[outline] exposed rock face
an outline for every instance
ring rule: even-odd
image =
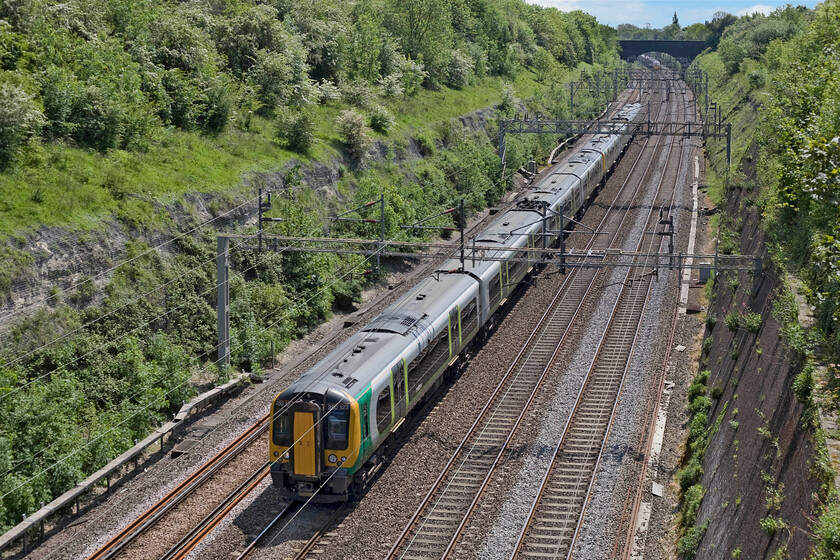
[[[177,250],[174,243],[165,243],[173,238],[172,232],[141,232],[129,230],[115,219],[101,231],[81,232],[60,228],[40,228],[15,246],[33,256],[31,267],[15,272],[8,293],[0,294],[0,319],[10,313],[30,312],[55,302],[50,298],[51,291],[68,289],[86,278],[94,277],[95,293],[101,294],[101,288],[107,283],[108,274],[98,277],[125,257],[125,242],[140,238],[151,246],[160,246],[159,253],[170,254]],[[277,171],[250,174],[244,178],[244,184],[234,189],[235,193],[190,193],[177,203],[163,207],[175,224],[173,231],[182,232],[224,214],[213,222],[214,230],[227,231],[239,226],[254,225],[257,220],[257,204],[242,204],[254,196],[258,187],[279,191],[291,184],[310,188],[326,199],[337,195],[337,185],[344,166],[352,166],[352,162],[337,158],[327,162],[313,162],[305,165],[293,160]],[[468,133],[475,133],[491,125],[495,109],[489,106],[456,119]],[[424,156],[416,140],[408,137],[405,148],[394,154],[399,162]],[[390,158],[392,147],[383,141],[376,141],[368,156],[373,160]],[[71,294],[62,294],[65,299]]]
[[[697,559],[733,558],[733,551],[741,550],[741,558],[769,558],[786,545],[788,558],[806,558],[810,550],[809,526],[817,513],[814,498],[820,484],[810,476],[809,464],[814,454],[813,431],[802,427],[803,405],[796,400],[792,387],[794,377],[801,370],[802,362],[781,338],[780,325],[772,315],[773,300],[780,283],[779,270],[765,270],[763,281],[753,297],[753,275],[744,273],[739,276],[723,274],[717,279],[717,295],[710,311],[718,320],[706,334],[713,337],[707,365],[700,367],[711,371],[708,386],[713,397],[719,393],[708,415],[712,433],[705,456],[702,483],[705,494],[697,518],[697,525],[709,524],[697,552]],[[742,254],[763,255],[766,268],[768,261],[764,233],[759,229],[761,211],[747,202],[747,193],[733,189],[724,210],[730,216],[741,221],[740,250]],[[761,313],[761,329],[755,334],[742,326],[734,331],[727,327],[725,316],[733,311],[740,314]],[[767,517],[784,522],[767,521]]]

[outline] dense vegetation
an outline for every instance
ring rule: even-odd
[[[464,199],[469,213],[495,202],[510,184],[510,168],[503,177],[492,136],[468,133],[450,118],[494,105],[509,113],[521,107],[567,117],[562,83],[583,68],[617,62],[616,33],[582,12],[564,13],[511,0],[382,0],[339,2],[316,0],[95,1],[4,0],[0,6],[0,233],[9,239],[0,248],[0,298],[34,263],[26,235],[44,225],[67,227],[67,236],[84,247],[94,245],[115,228],[131,240],[108,282],[82,281],[69,291],[53,290],[48,308],[3,326],[0,360],[0,531],[9,527],[133,444],[189,397],[195,386],[227,377],[228,370],[215,367],[215,231],[207,227],[182,237],[202,219],[185,193],[212,193],[214,215],[249,200],[264,178],[258,171],[280,172],[286,191],[274,199],[273,215],[286,218],[272,233],[319,233],[327,216],[386,194],[387,237],[400,240],[415,235],[399,228]],[[331,314],[356,303],[372,263],[359,257],[265,253],[238,250],[234,241],[232,253],[231,317],[233,368],[259,371],[260,363]],[[304,184],[302,166],[312,160],[333,161],[343,161],[336,198],[324,198]],[[513,169],[532,156],[545,155],[553,138],[509,139],[507,160]],[[162,251],[150,247],[149,232],[179,236]],[[356,223],[333,234],[376,236],[371,225]],[[364,162],[375,139],[387,155]],[[595,107],[596,99],[580,100],[583,111]],[[424,158],[409,157],[412,146],[418,146]]]
[[[791,294],[780,294],[776,307],[789,309],[778,317],[786,340],[804,366],[793,382],[794,394],[807,407],[802,423],[817,427],[815,405],[836,410],[840,399],[840,373],[835,367],[840,354],[840,167],[840,1],[830,0],[813,9],[785,6],[766,16],[758,14],[739,18],[727,17],[715,50],[700,57],[699,64],[710,76],[711,96],[722,106],[724,118],[733,124],[733,167],[727,170],[723,145],[712,142],[708,143],[710,195],[720,204],[735,188],[746,192],[743,200],[759,209],[771,243],[771,255],[778,265],[802,281],[799,291],[806,297],[816,317],[816,326],[806,330],[797,323],[797,309]],[[813,459],[813,471],[825,485],[820,498],[826,509],[813,529],[815,540],[814,558],[837,558],[840,529],[837,522],[839,508],[831,477],[824,474],[828,463],[821,448],[825,435],[818,429],[814,430],[818,456]],[[721,251],[736,251],[741,227],[738,217],[722,215],[717,227]],[[687,515],[685,536],[680,550],[690,558],[704,528],[691,526],[693,519]],[[692,454],[683,473],[688,477],[696,463]],[[684,508],[698,496],[683,495]],[[816,374],[820,365],[826,366],[823,375]]]

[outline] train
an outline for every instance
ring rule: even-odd
[[[658,70],[662,68],[661,62],[657,59],[649,55],[643,54],[638,57],[639,61],[643,64],[655,70]]]
[[[517,286],[531,273],[534,266],[522,249],[556,244],[562,234],[563,217],[576,216],[613,166],[630,139],[629,128],[618,128],[616,134],[594,135],[575,156],[558,165],[506,211],[499,213],[490,225],[474,238],[487,253],[480,259],[448,259],[374,319],[350,337],[275,397],[271,406],[269,458],[272,483],[286,497],[323,503],[345,501],[362,491],[385,462],[387,453],[412,413],[448,378],[457,374],[480,343],[496,325],[499,312]],[[638,116],[640,104],[624,106],[615,118],[629,122]]]

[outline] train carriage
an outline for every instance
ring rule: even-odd
[[[589,140],[579,154],[557,167],[510,209],[500,214],[474,241],[487,248],[481,259],[450,259],[362,329],[349,338],[275,398],[272,407],[269,450],[273,484],[295,499],[313,499],[321,502],[342,501],[362,489],[381,465],[384,451],[411,412],[439,387],[447,373],[455,371],[481,333],[493,329],[496,314],[519,283],[531,272],[533,265],[525,261],[525,247],[551,246],[558,240],[562,214],[569,217],[577,214],[617,160],[629,137],[626,129],[617,134],[596,136]],[[630,122],[640,110],[638,104],[625,107],[616,118]]]

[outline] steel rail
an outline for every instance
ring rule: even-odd
[[[269,462],[266,462],[238,487],[234,490],[172,547],[162,556],[160,560],[170,560],[183,558],[190,552],[218,525],[231,509],[243,501],[267,475]]]
[[[658,412],[661,405],[666,373],[666,369],[672,354],[673,344],[679,317],[678,306],[674,304],[672,312],[671,325],[667,343],[665,345],[665,353],[657,380],[656,397],[647,416],[649,420],[640,438],[640,447],[644,445],[644,455],[636,487],[628,487],[628,494],[622,509],[622,515],[612,551],[611,557],[617,557],[621,529],[624,525],[625,517],[630,512],[627,530],[624,534],[624,544],[620,558],[629,558],[632,551],[636,524],[646,481],[651,448],[653,441]],[[683,112],[687,119],[689,100],[684,98]],[[631,494],[635,490],[632,507],[627,507]],[[678,281],[675,294],[679,294],[680,286]],[[686,93],[682,92],[683,98],[687,97]],[[674,199],[672,199],[672,206],[674,206]],[[675,188],[674,197],[677,193]]]
[[[531,350],[530,356],[536,349],[536,342],[546,330],[546,320],[550,320],[549,313],[553,316],[557,311],[553,309],[559,301],[565,301],[565,295],[571,291],[569,287],[577,275],[572,273],[566,280],[551,303],[503,378],[499,383],[482,411],[439,476],[410,521],[388,553],[389,558],[394,557],[405,542],[409,534],[418,523],[420,518],[427,509],[434,495],[439,491],[446,476],[451,473],[454,464],[464,451],[479,427],[486,418],[492,406],[496,403],[496,407],[489,419],[488,425],[483,426],[483,429],[459,468],[455,473],[456,477],[467,461],[486,430],[490,429],[495,436],[507,432],[507,437],[487,470],[485,475],[460,521],[448,543],[438,538],[432,538],[433,544],[447,545],[442,555],[446,556],[451,551],[466,523],[472,511],[477,503],[516,430],[530,405],[560,348],[560,343],[555,344],[550,356],[546,361],[544,353],[541,361],[546,365],[538,377],[530,380],[533,387],[525,402],[518,403],[519,415],[515,411],[501,414],[510,425],[503,429],[491,428],[490,423],[505,401],[496,402],[505,387],[510,380],[514,372],[521,373],[520,366],[524,366],[524,358],[526,351]],[[579,304],[575,307],[571,317],[567,320],[566,325],[560,338],[560,342],[564,340],[574,319],[583,305],[586,295],[593,284],[598,272],[594,272],[585,286],[584,294],[578,297]],[[629,180],[629,176],[622,186],[622,190],[615,198],[600,224],[600,228],[612,217],[610,213],[614,208]],[[472,465],[473,469],[480,473],[489,465],[481,464],[487,458],[477,457],[479,465]],[[444,493],[455,484],[455,492],[459,492],[458,485],[453,478],[444,489]],[[419,533],[410,541],[404,553],[408,552]],[[625,212],[619,225],[623,224],[629,211],[629,206]],[[596,240],[596,236],[592,236],[587,245],[591,246]],[[617,227],[613,239],[617,237],[621,227]],[[443,523],[451,525],[450,520],[442,519]],[[632,165],[634,170],[639,160]],[[634,192],[640,187],[637,182]],[[489,448],[485,447],[483,451],[487,452]],[[422,523],[418,531],[422,531]],[[436,537],[444,536],[437,533]],[[442,495],[436,502],[440,502]],[[429,514],[434,512],[434,507]],[[429,544],[425,539],[424,544]]]
[[[652,282],[648,278],[648,286],[643,307],[638,316],[639,322],[634,335],[634,340],[630,348],[620,386],[619,386],[606,431],[597,458],[583,504],[580,516],[576,525],[569,551],[569,558],[573,552],[583,520],[586,507],[589,501],[597,472],[601,462],[603,454],[613,423],[631,358],[635,349],[635,341],[638,337],[638,330],[646,308],[652,286]],[[681,142],[680,147],[674,187],[671,192],[668,210],[668,215],[671,217],[675,203],[677,184],[679,177],[679,171],[683,164],[684,160],[685,145]],[[665,177],[664,171],[660,178],[658,189],[660,189]],[[669,147],[669,160],[673,145],[673,139]],[[669,166],[666,160],[665,169]],[[653,215],[653,207],[650,214]],[[664,243],[664,238],[660,243]]]
[[[493,474],[495,469],[508,445],[513,436],[514,428],[504,445],[504,449],[500,452],[498,457],[491,470],[487,475],[479,491],[470,506],[467,513],[464,517],[455,534],[452,538],[443,556],[445,558],[449,557],[456,545],[472,514],[478,506],[479,501],[483,494]],[[609,242],[609,246],[612,246],[619,237],[622,229],[629,215],[629,209],[628,207],[622,215],[620,223],[616,228],[616,232]],[[586,292],[580,299],[580,302],[575,313],[575,318],[582,307],[585,299],[589,293],[588,288]],[[630,180],[639,160],[634,163],[625,182],[625,184]],[[638,182],[631,198],[635,199],[641,186],[641,182]],[[647,174],[653,161],[652,157],[643,173],[643,176]],[[565,339],[565,332],[563,338],[558,343],[557,352]],[[549,362],[543,375],[547,374],[552,364]],[[614,206],[615,200],[610,207],[611,210]],[[602,220],[602,224],[606,221],[606,217]],[[594,234],[590,243],[595,239]],[[595,275],[591,280],[595,281]],[[536,394],[537,387],[534,391]],[[522,412],[524,417],[525,411]]]
[[[327,530],[344,510],[347,505],[346,501],[339,506],[308,541],[295,557],[295,560],[302,560],[310,553],[326,532]]]
[[[154,525],[162,517],[183,500],[260,435],[268,426],[269,412],[215,456],[203,465],[151,507],[121,530],[88,558],[88,560],[103,560],[113,558],[121,552],[137,538]],[[440,249],[458,250],[456,241],[449,244],[439,244]],[[469,228],[471,231],[489,219],[489,215]]]
[[[613,306],[608,323],[603,332],[596,351],[551,459],[511,556],[540,557],[550,556],[559,557],[564,552],[566,558],[570,557],[579,534],[584,512],[594,485],[595,475],[600,465],[627,375],[652,285],[650,277],[644,276],[632,286],[627,285],[633,269],[628,269],[618,298]],[[665,176],[664,172],[660,177],[655,199],[659,197]],[[649,211],[646,223],[650,224],[654,216],[655,202]],[[665,168],[673,150],[673,140],[669,144]],[[567,539],[571,521],[576,521],[572,534]],[[620,375],[615,370],[623,362]],[[608,406],[609,417],[603,420]],[[597,454],[593,459],[592,454],[597,446]],[[673,207],[673,191],[669,206]],[[565,486],[557,480],[566,479]],[[558,488],[549,486],[552,480]],[[627,316],[628,307],[632,314]]]
[[[288,502],[282,509],[272,520],[242,552],[237,556],[236,560],[244,560],[257,546],[266,536],[280,521],[282,519],[295,508],[297,504],[294,502]]]
[[[88,560],[101,560],[113,558],[179,503],[205,482],[239,453],[243,449],[255,441],[268,426],[269,414],[266,414],[217,454],[169,492],[155,504],[121,530],[104,545],[88,558]]]

